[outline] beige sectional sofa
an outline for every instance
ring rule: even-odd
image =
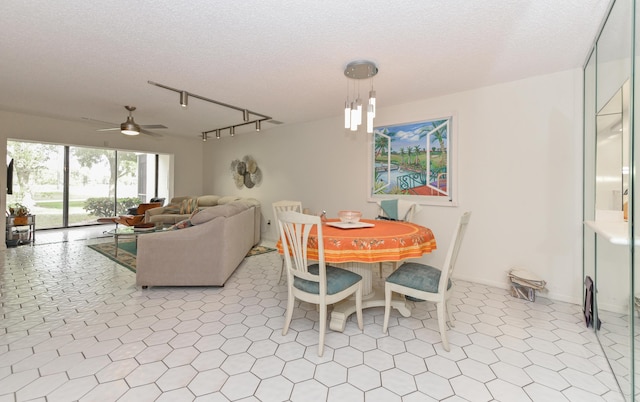
[[[167,206],[152,209],[145,211],[144,223],[161,223],[167,225],[172,225],[181,221],[187,219],[191,216],[192,212],[186,205],[189,200],[196,200],[195,205],[198,209],[202,209],[225,204],[243,199],[242,197],[234,196],[202,195],[203,196],[181,196],[172,198]]]
[[[254,199],[243,199],[202,209],[190,218],[190,225],[184,228],[145,234],[138,237],[137,254],[136,284],[143,287],[152,286],[222,286],[242,261],[253,246],[260,242],[260,232],[261,212],[260,203]]]

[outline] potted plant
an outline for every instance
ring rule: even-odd
[[[12,217],[14,217],[14,225],[26,225],[28,222],[28,216],[30,212],[28,208],[24,204],[16,203],[9,207],[9,212]]]

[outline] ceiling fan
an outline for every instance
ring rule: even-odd
[[[136,110],[136,106],[125,106],[125,109],[129,111],[129,115],[127,116],[126,121],[120,124],[119,127],[115,127],[103,129],[99,129],[96,131],[112,131],[119,130],[124,134],[134,136],[139,134],[143,134],[155,137],[161,137],[161,135],[157,133],[147,130],[150,129],[166,129],[167,127],[163,125],[140,125],[135,122],[133,117],[132,112]],[[115,124],[87,118],[84,119],[96,121],[103,123],[106,123],[111,125],[115,125]]]

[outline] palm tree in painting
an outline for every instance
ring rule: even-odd
[[[415,165],[419,166],[419,161],[420,147],[421,146],[418,145],[414,146],[415,156]]]
[[[375,150],[375,156],[378,157],[388,152],[388,142],[387,138],[381,135],[377,135],[375,138],[374,148]],[[387,135],[387,130],[386,127],[383,131],[383,134]]]
[[[399,151],[400,155],[400,165],[403,165],[404,163],[404,159],[405,151],[404,147],[401,147]]]
[[[411,165],[412,149],[411,147],[407,147],[407,165]]]

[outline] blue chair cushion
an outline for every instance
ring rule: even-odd
[[[362,279],[361,276],[353,272],[343,269],[326,265],[327,289],[327,294],[331,295],[339,292],[353,285]],[[308,293],[319,294],[319,282],[309,281],[295,276],[294,281],[294,287]],[[308,267],[308,272],[314,275],[319,275],[319,264],[313,264]]]
[[[437,293],[441,274],[440,270],[431,266],[419,263],[408,262],[404,264],[392,273],[385,281],[414,289],[430,293]],[[406,297],[410,300],[415,301],[423,301],[418,299],[410,297]],[[447,289],[451,288],[452,284],[451,280],[448,281]]]

